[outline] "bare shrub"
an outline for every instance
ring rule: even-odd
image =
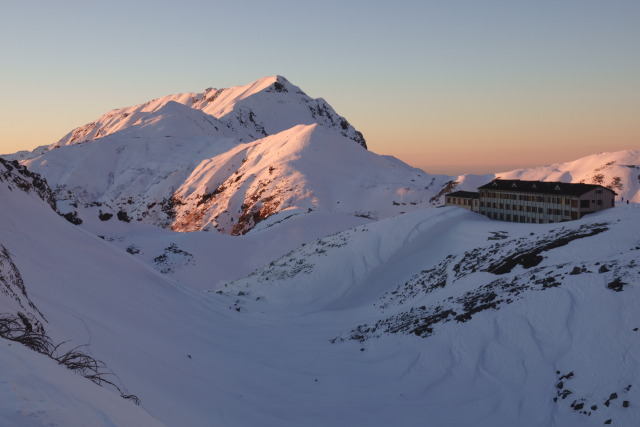
[[[105,364],[80,350],[83,346],[79,346],[63,352],[59,349],[67,342],[54,345],[51,339],[45,334],[44,329],[40,328],[33,330],[32,326],[24,314],[18,312],[18,315],[0,314],[0,338],[20,343],[37,352],[47,356],[66,368],[79,374],[100,386],[106,384],[115,388],[124,399],[131,400],[138,406],[141,402],[137,396],[130,394],[125,394],[122,389],[106,377],[110,375]]]

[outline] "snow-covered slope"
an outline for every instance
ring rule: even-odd
[[[15,278],[18,271],[27,297],[44,316],[43,327],[55,342],[69,341],[105,364],[115,384],[142,399],[139,408],[109,387],[101,388],[44,357],[3,340],[0,373],[0,422],[9,425],[77,425],[79,413],[91,425],[218,425],[310,426],[397,425],[488,426],[596,426],[610,420],[620,426],[640,423],[640,368],[638,339],[640,291],[640,211],[636,204],[624,205],[567,224],[503,224],[457,208],[427,209],[367,224],[304,245],[258,269],[254,274],[224,286],[206,271],[207,260],[198,260],[197,276],[213,292],[203,293],[181,286],[142,263],[139,254],[128,253],[59,217],[30,187],[5,181],[0,182],[0,242],[11,261],[1,270],[4,277]],[[271,242],[270,228],[255,229],[239,239],[255,239],[256,246],[244,245],[244,258],[262,254]],[[317,212],[303,218],[310,229],[328,219]],[[21,310],[2,292],[3,310]],[[245,262],[229,256],[224,263]],[[193,232],[203,237],[233,238]],[[145,226],[119,222],[122,227]]]
[[[229,296],[229,304],[248,317],[259,312],[282,313],[307,325],[331,324],[325,331],[333,346],[362,352],[362,365],[378,365],[379,375],[355,386],[374,388],[391,415],[378,420],[377,424],[415,425],[427,419],[435,425],[527,426],[637,425],[640,421],[639,337],[640,315],[636,308],[640,298],[640,211],[636,205],[622,206],[578,221],[559,225],[525,225],[493,221],[458,208],[434,209],[385,220],[327,237],[289,253],[241,280],[230,283],[216,292]]]
[[[48,151],[22,162],[32,170],[44,176],[54,189],[60,210],[87,221],[96,216],[104,220],[138,221],[180,231],[217,230],[223,233],[237,235],[246,233],[260,222],[280,212],[287,212],[286,216],[321,211],[378,219],[427,206],[450,178],[445,176],[431,176],[396,159],[371,153],[349,139],[341,126],[338,130],[317,117],[277,112],[281,105],[277,97],[283,97],[285,106],[306,98],[285,80],[261,79],[251,86],[225,93],[217,98],[219,120],[204,112],[215,105],[212,100],[201,112],[166,97],[132,109],[137,111],[111,113],[103,117],[104,131],[101,138],[55,144]],[[264,106],[264,115],[270,135],[250,142],[238,143],[242,138],[235,127],[223,123],[230,110],[256,96],[255,105]]]
[[[457,179],[460,189],[475,191],[478,186],[483,185],[495,178],[552,181],[597,184],[609,187],[618,193],[617,200],[629,200],[640,203],[640,150],[626,150],[615,152],[604,152],[584,157],[574,161],[487,175],[462,175]]]
[[[122,398],[115,387],[103,382],[104,389],[69,369],[53,357],[66,354],[73,349],[82,352],[86,347],[77,347],[91,342],[91,330],[72,307],[76,305],[96,305],[90,297],[81,304],[78,299],[86,298],[94,284],[108,292],[105,281],[114,280],[115,276],[94,277],[105,266],[117,267],[113,262],[119,257],[96,238],[77,229],[56,214],[46,182],[17,164],[0,159],[0,257],[0,386],[0,424],[4,426],[87,425],[162,425],[141,408]],[[34,348],[42,338],[50,337],[52,345],[57,346],[51,353],[41,354],[22,345],[21,337],[35,342]],[[87,345],[88,354],[98,359],[98,371],[105,373],[105,379],[125,390],[126,386],[108,367],[99,365],[100,356]],[[138,280],[149,276],[148,268],[134,263],[124,269]],[[75,268],[85,263],[90,268],[99,268],[93,272]],[[153,282],[163,282],[162,278],[154,277]],[[11,324],[10,319],[16,319],[17,324]]]
[[[3,427],[50,426],[164,426],[145,411],[106,389],[99,387],[82,377],[71,372],[45,356],[32,351],[21,345],[0,339],[0,423]]]

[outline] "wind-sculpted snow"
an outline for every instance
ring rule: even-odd
[[[485,310],[496,309],[522,298],[529,291],[539,291],[561,286],[567,276],[594,272],[605,273],[613,271],[613,286],[607,286],[615,291],[622,278],[632,275],[636,265],[633,259],[627,264],[621,266],[618,260],[599,261],[582,264],[578,267],[569,263],[555,264],[535,268],[548,256],[548,251],[562,247],[577,239],[584,239],[608,231],[608,223],[592,223],[573,228],[568,227],[550,232],[542,236],[523,237],[473,249],[457,256],[450,255],[436,266],[414,275],[408,281],[383,295],[375,305],[383,312],[395,307],[410,305],[416,300],[439,289],[456,286],[458,282],[476,273],[490,273],[489,280],[484,275],[484,280],[480,279],[477,286],[456,296],[434,301],[429,305],[413,306],[409,309],[380,320],[373,325],[363,324],[354,329],[347,338],[362,341],[372,337],[379,337],[384,333],[405,333],[425,337],[433,334],[435,325],[450,321],[467,322],[475,315]],[[509,275],[518,266],[527,271]],[[634,281],[640,277],[636,275]]]
[[[530,225],[496,222],[456,209],[444,209],[385,220],[324,238],[294,250],[241,280],[229,283],[216,292],[227,298],[230,311],[249,317],[255,312],[326,313],[343,319],[342,330],[325,338],[337,348],[355,342],[363,353],[406,340],[438,356],[421,356],[434,364],[429,368],[441,373],[424,384],[431,391],[446,389],[451,393],[467,393],[453,386],[445,387],[441,381],[457,383],[456,373],[442,373],[438,366],[470,366],[463,381],[504,384],[522,379],[512,391],[522,401],[538,401],[540,413],[552,413],[564,421],[557,425],[600,425],[604,423],[632,424],[638,419],[634,408],[640,404],[638,369],[640,365],[628,355],[640,350],[640,318],[635,307],[640,298],[640,238],[636,206],[629,206],[564,224]],[[361,320],[347,326],[347,318]]]

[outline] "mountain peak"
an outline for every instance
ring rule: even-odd
[[[208,89],[200,93],[185,93],[170,95],[131,107],[116,109],[85,125],[75,129],[54,144],[50,148],[81,143],[98,139],[140,124],[139,120],[161,109],[170,102],[176,103],[195,110],[199,110],[219,121],[229,137],[235,138],[240,142],[251,142],[269,135],[275,134],[298,125],[317,124],[352,140],[366,149],[366,142],[361,132],[357,131],[345,118],[337,114],[333,108],[322,98],[311,98],[282,75],[274,75],[261,78],[247,85],[221,89]],[[171,111],[189,114],[188,110],[180,110],[174,105]]]

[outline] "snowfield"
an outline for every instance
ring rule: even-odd
[[[497,175],[432,176],[395,159],[367,152],[363,137],[321,99],[313,99],[278,75],[236,88],[175,95],[111,112],[48,147],[14,155],[15,162],[0,158],[0,420],[2,426],[452,426],[640,426],[640,245],[639,152],[600,153],[573,162],[499,174],[503,178],[598,181],[616,188],[618,206],[568,223],[523,224],[495,221],[463,209],[440,206],[443,194],[454,189],[474,189]],[[96,361],[103,383],[82,369],[57,361],[70,350]],[[39,337],[57,347],[49,354],[22,346]]]
[[[81,406],[90,414],[109,413],[103,425],[153,425],[143,410],[164,425],[423,425],[426,419],[432,425],[600,425],[610,418],[620,426],[638,423],[638,361],[640,316],[637,312],[640,241],[640,208],[625,205],[570,223],[542,225],[499,223],[457,208],[430,209],[366,224],[304,245],[239,280],[215,286],[215,276],[201,275],[201,281],[212,285],[209,293],[174,283],[132,255],[64,220],[35,195],[2,186],[0,190],[6,207],[1,213],[2,242],[22,275],[28,295],[47,320],[43,325],[54,341],[86,346],[90,354],[104,362],[120,386],[142,399],[139,408],[107,387],[101,388],[35,354],[19,363],[23,349],[3,353],[3,393],[15,396],[1,401],[0,416],[16,425],[77,424]],[[516,262],[508,272],[488,271],[516,251],[543,247],[539,264],[525,268]],[[498,280],[512,285],[491,287],[495,295],[483,308],[486,287]],[[437,321],[426,307],[457,312]],[[577,238],[555,248],[548,245],[557,235]],[[81,380],[95,392],[82,393],[76,384]],[[30,383],[18,372],[35,371]],[[431,330],[415,333],[428,319]],[[33,388],[49,390],[37,398]],[[532,276],[552,279],[536,284]],[[608,286],[620,278],[620,288]]]

